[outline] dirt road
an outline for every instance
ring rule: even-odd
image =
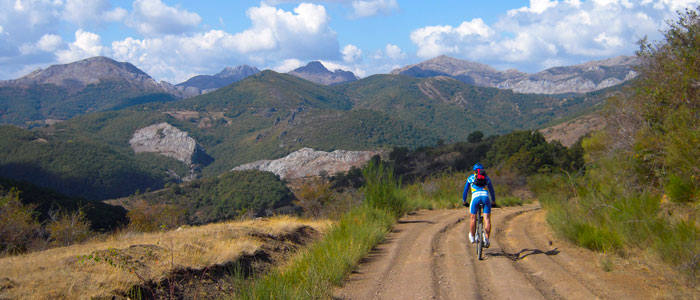
[[[401,219],[385,242],[377,247],[350,276],[342,288],[337,289],[334,294],[336,299],[597,299],[640,299],[682,297],[697,298],[696,291],[680,290],[663,274],[651,271],[643,265],[610,262],[607,267],[601,262],[607,259],[604,255],[579,248],[554,238],[545,222],[545,213],[537,203],[521,207],[501,208],[494,210],[492,241],[491,247],[485,250],[485,260],[477,261],[473,245],[467,243],[466,233],[468,222],[465,209],[421,211]]]

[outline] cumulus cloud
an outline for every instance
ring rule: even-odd
[[[112,43],[112,54],[116,59],[133,62],[153,76],[175,82],[183,81],[194,72],[204,72],[219,68],[224,65],[247,63],[262,65],[292,59],[302,60],[315,59],[340,59],[340,53],[336,34],[329,26],[329,18],[323,6],[303,2],[290,12],[264,4],[251,8],[246,12],[252,23],[250,28],[241,32],[232,34],[224,31],[218,30],[182,35],[169,35],[139,39],[131,37]]]
[[[305,64],[301,61],[297,59],[286,59],[279,64],[271,68],[274,70],[278,72],[283,73],[289,72],[300,67],[304,65]]]
[[[126,22],[127,25],[134,28],[140,33],[147,36],[155,36],[171,34],[179,34],[194,31],[202,20],[198,14],[166,5],[160,0],[135,0],[133,3],[133,10]]]
[[[343,57],[343,61],[350,63],[352,63],[361,60],[362,56],[362,50],[357,47],[357,46],[350,44],[348,44],[343,48],[342,53]]]
[[[399,9],[398,4],[396,0],[352,0],[352,6],[354,10],[353,15],[355,17],[360,18],[372,16],[380,14],[388,15]]]
[[[63,41],[61,37],[57,35],[53,34],[45,34],[35,43],[28,43],[20,46],[20,51],[23,55],[34,54],[40,52],[45,52],[52,53],[58,49],[63,46]]]
[[[38,40],[43,35],[56,30],[55,25],[59,21],[60,12],[63,2],[56,0],[38,0],[32,1],[10,0],[0,0],[0,26],[4,34],[10,37],[3,42],[11,43],[15,51],[20,45]]]
[[[387,57],[393,60],[396,60],[406,58],[406,54],[401,50],[401,48],[396,45],[391,44],[387,44],[384,51]]]
[[[388,15],[393,13],[399,10],[399,6],[396,0],[267,0],[263,2],[269,5],[274,5],[282,3],[299,3],[303,2],[322,3],[340,3],[352,8],[352,12],[348,15],[352,18],[361,18],[374,16],[379,14]]]
[[[448,25],[442,26],[429,26],[417,29],[410,34],[410,38],[418,47],[418,56],[423,57],[433,57],[441,54],[458,53],[462,50],[460,46],[478,43],[484,43],[489,41],[494,32],[482,19],[477,18],[468,22],[464,22],[456,28]]]
[[[79,29],[75,33],[75,41],[69,44],[68,49],[56,51],[57,60],[62,63],[66,63],[94,56],[104,55],[107,49],[101,45],[101,40],[100,36],[94,33],[85,31]]]
[[[118,7],[113,9],[108,0],[66,0],[62,16],[64,19],[81,27],[99,25],[106,22],[115,22],[122,21],[127,15],[127,10]]]
[[[672,19],[677,10],[697,5],[700,1],[682,0],[664,0],[660,1],[640,0],[593,0],[589,1],[569,0],[560,1],[546,0],[531,0],[528,6],[508,11],[503,17],[493,24],[486,24],[480,19],[474,19],[463,23],[456,28],[449,25],[428,26],[414,30],[410,36],[413,43],[418,47],[417,55],[423,58],[429,58],[445,54],[507,67],[515,65],[528,71],[535,71],[556,63],[569,64],[621,54],[632,54],[637,47],[636,42],[643,37],[659,38],[659,29],[664,27],[664,20]]]

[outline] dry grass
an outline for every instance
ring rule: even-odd
[[[285,216],[267,219],[219,223],[196,227],[188,227],[166,232],[148,233],[126,233],[116,234],[103,240],[0,259],[0,298],[23,299],[83,299],[103,295],[107,295],[116,290],[124,291],[135,285],[142,284],[144,279],[158,281],[164,278],[175,268],[187,268],[200,269],[217,264],[221,264],[233,261],[242,255],[254,253],[263,243],[252,235],[259,234],[279,235],[295,231],[301,226],[310,226],[320,232],[325,232],[330,225],[330,221],[308,221]]]

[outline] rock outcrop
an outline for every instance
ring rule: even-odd
[[[509,89],[519,93],[557,94],[568,93],[582,93],[594,91],[620,84],[637,76],[637,74],[633,69],[638,62],[635,57],[621,56],[599,61],[594,61],[579,65],[550,68],[534,74],[528,74],[515,70],[499,71],[487,65],[453,58],[443,55],[427,61],[394,70],[390,73],[416,77],[424,77],[447,76],[454,78],[463,82],[479,86]]]
[[[302,148],[282,158],[275,160],[263,160],[250,163],[239,166],[232,171],[251,170],[251,169],[271,172],[279,176],[283,179],[293,179],[314,176],[318,176],[323,173],[330,174],[334,174],[338,172],[345,172],[349,170],[353,167],[361,167],[375,155],[381,154],[377,151],[354,151],[336,150],[332,152],[318,151],[308,148]]]
[[[314,82],[319,84],[328,85],[336,84],[358,80],[358,77],[352,72],[338,69],[332,72],[323,66],[323,64],[318,61],[313,61],[304,66],[289,72],[289,74]]]
[[[139,153],[145,152],[156,153],[179,160],[190,167],[197,165],[206,165],[212,160],[189,134],[167,123],[163,122],[136,130],[129,142],[134,152]]]

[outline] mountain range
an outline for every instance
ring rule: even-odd
[[[358,77],[352,72],[338,69],[332,72],[325,67],[320,61],[313,61],[304,66],[300,67],[288,73],[289,74],[308,80],[319,84],[328,85],[336,84],[358,80]]]
[[[514,70],[499,71],[487,65],[458,59],[446,56],[440,56],[426,61],[394,70],[390,73],[416,77],[448,76],[469,84],[487,87],[494,87],[502,89],[511,89],[516,92],[523,93],[555,94],[591,92],[620,84],[635,77],[634,67],[638,62],[636,57],[620,56],[604,60],[589,62],[579,65],[550,68],[534,74],[529,74]]]
[[[26,181],[70,195],[94,199],[103,199],[126,196],[138,191],[161,188],[167,183],[204,176],[216,176],[239,165],[259,160],[278,158],[306,147],[324,151],[343,150],[374,150],[399,146],[414,148],[434,144],[441,140],[446,142],[463,141],[473,130],[495,135],[523,128],[537,129],[559,119],[583,114],[596,109],[610,93],[619,93],[619,85],[588,93],[553,95],[515,93],[511,90],[468,84],[451,76],[414,77],[402,75],[380,74],[357,80],[329,85],[316,83],[293,75],[266,70],[198,96],[178,99],[146,74],[131,65],[104,58],[94,58],[72,64],[53,67],[16,80],[3,82],[0,92],[1,123],[27,125],[27,121],[53,117],[64,121],[27,129],[0,125],[0,176]],[[315,62],[303,69],[326,73]],[[83,70],[80,66],[91,66],[97,70]],[[134,148],[135,140],[146,146]],[[182,90],[200,88],[179,86]],[[76,75],[82,71],[93,75]]]

